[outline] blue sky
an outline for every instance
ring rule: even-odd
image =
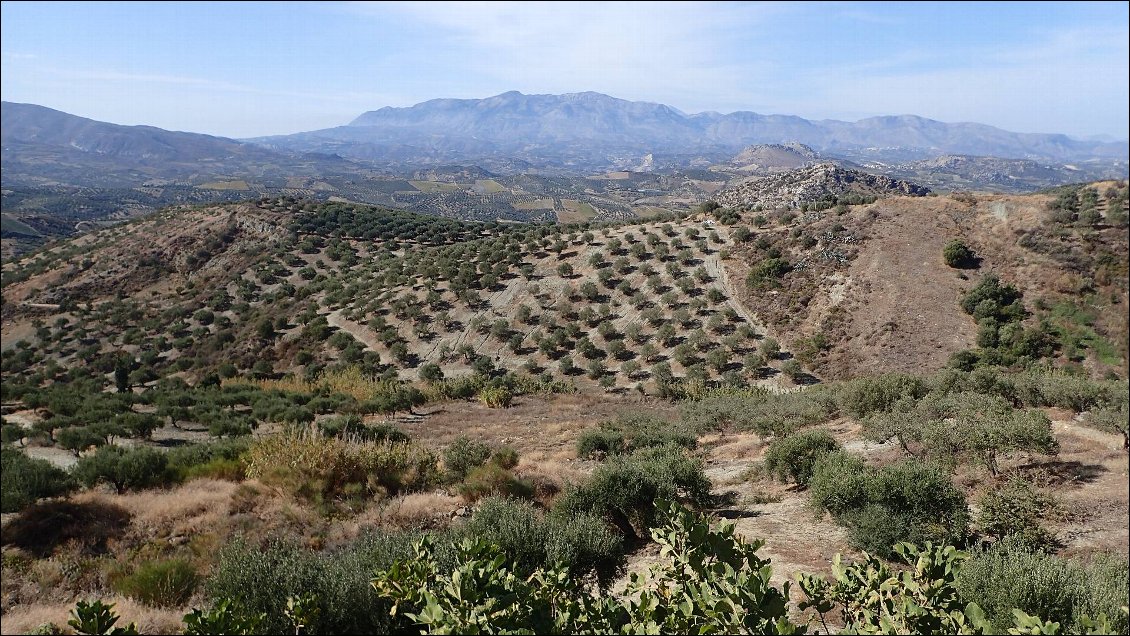
[[[0,23],[0,91],[4,100],[35,103],[99,120],[239,137],[288,133],[345,124],[360,113],[384,106],[406,106],[436,97],[480,98],[511,90],[533,93],[596,91],[627,99],[661,102],[688,112],[745,110],[847,120],[885,114],[915,114],[945,121],[977,121],[1020,132],[1059,132],[1077,136],[1128,137],[1130,33],[1129,3],[516,3],[121,3],[3,2]]]

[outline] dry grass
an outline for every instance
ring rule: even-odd
[[[229,514],[230,503],[238,485],[227,481],[199,479],[168,490],[153,490],[116,495],[89,490],[72,498],[77,502],[116,504],[130,512],[134,532],[146,537],[190,536],[198,533],[214,531]]]
[[[442,492],[432,492],[428,493],[413,493],[391,499],[377,511],[380,525],[401,529],[428,527],[443,525],[453,512],[462,505],[462,499]]]
[[[125,597],[116,596],[108,598],[102,598],[103,602],[114,604],[114,608],[122,617],[118,625],[124,625],[134,621],[141,634],[179,634],[183,630],[182,617],[191,608],[169,609],[161,609],[148,607]],[[30,634],[39,626],[49,622],[65,628],[73,603],[35,603],[16,606],[5,612],[0,629],[0,634]]]

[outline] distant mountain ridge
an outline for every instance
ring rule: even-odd
[[[718,161],[749,145],[797,142],[825,155],[898,161],[927,159],[947,153],[1063,162],[1126,158],[1130,153],[1130,143],[1077,140],[1061,134],[1015,133],[978,123],[946,123],[912,115],[872,117],[854,122],[806,119],[787,115],[765,115],[744,111],[725,114],[710,112],[689,115],[664,104],[629,101],[591,92],[556,95],[527,95],[514,91],[483,99],[434,99],[406,108],[387,107],[363,113],[344,127],[250,140],[276,149],[333,152],[359,159],[461,161],[503,156],[562,166],[587,161],[597,168],[630,158],[636,164],[644,154],[679,156],[701,155]]]
[[[344,162],[340,157],[316,156],[297,157],[238,140],[196,133],[170,131],[150,126],[127,126],[97,121],[34,104],[3,102],[0,111],[0,157],[3,163],[3,183],[45,184],[66,183],[90,186],[127,187],[135,186],[148,179],[194,182],[223,176],[256,177],[281,170],[289,174],[315,174],[326,166]]]

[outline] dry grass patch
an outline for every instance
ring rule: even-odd
[[[146,634],[179,634],[183,631],[182,617],[191,608],[161,609],[148,607],[125,597],[114,596],[107,598],[102,598],[103,602],[114,604],[114,610],[123,617],[118,623],[123,626],[131,622],[136,623],[139,633]],[[40,625],[51,623],[65,628],[73,603],[36,603],[16,606],[5,612],[0,630],[0,634],[32,634]]]
[[[99,503],[106,505],[117,505],[126,510],[132,518],[132,526],[137,533],[150,537],[188,535],[211,531],[218,527],[229,514],[232,497],[239,486],[231,482],[208,479],[198,479],[168,490],[153,490],[117,495],[89,491],[73,497],[76,502]]]

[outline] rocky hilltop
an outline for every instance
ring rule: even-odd
[[[729,166],[737,171],[755,174],[764,174],[792,170],[819,161],[821,157],[810,147],[797,141],[783,144],[760,144],[750,146],[744,149],[730,160]]]
[[[898,195],[925,196],[930,189],[906,181],[844,168],[830,162],[824,162],[786,172],[751,178],[729,185],[714,197],[717,202],[727,207],[799,208],[804,203],[829,199],[847,194],[854,194],[862,197]]]

